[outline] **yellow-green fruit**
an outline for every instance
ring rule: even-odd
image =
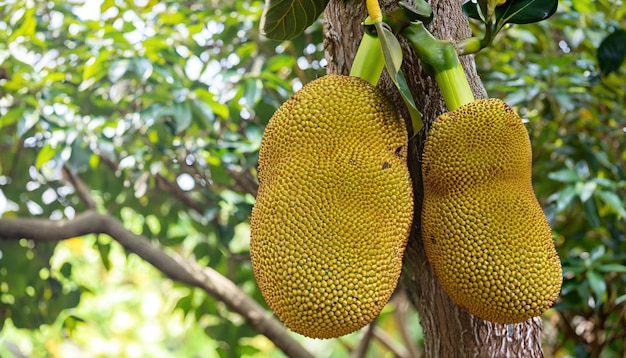
[[[251,259],[255,276],[264,298],[271,308],[290,329],[306,336],[317,338],[333,338],[352,332],[371,322],[379,313],[396,287],[413,215],[413,197],[411,181],[407,167],[407,130],[401,117],[379,90],[360,78],[328,74],[306,85],[278,109],[266,127],[259,155],[259,189],[251,220]]]
[[[531,147],[528,134],[521,120],[508,105],[498,99],[477,100],[435,119],[425,143],[422,160],[424,195],[422,218],[422,232],[425,249],[430,263],[443,288],[454,302],[480,318],[498,323],[518,323],[541,314],[552,305],[559,294],[562,280],[561,264],[554,247],[548,222],[534,194],[531,181]]]

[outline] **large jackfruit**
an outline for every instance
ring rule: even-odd
[[[445,113],[435,120],[425,143],[422,160],[423,165],[424,197],[422,216],[422,235],[427,256],[443,288],[454,302],[476,316],[497,323],[518,323],[539,315],[551,306],[559,294],[562,280],[561,265],[553,244],[550,227],[534,194],[531,181],[531,147],[528,134],[521,120],[508,105],[497,99],[475,101],[462,106],[453,112]]]
[[[379,90],[360,78],[328,74],[306,85],[278,109],[266,127],[259,155],[259,189],[251,220],[251,258],[254,274],[265,300],[286,326],[299,333],[313,338],[333,338],[352,332],[371,322],[379,313],[396,287],[413,215],[413,192],[407,165],[407,130],[401,117]]]

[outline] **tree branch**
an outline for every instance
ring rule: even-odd
[[[248,323],[260,333],[266,336],[289,357],[313,357],[310,353],[290,336],[284,326],[232,282],[210,267],[202,267],[194,261],[188,260],[176,254],[168,254],[152,244],[143,236],[135,234],[126,229],[119,220],[111,216],[98,213],[94,211],[87,211],[70,220],[55,221],[47,219],[31,218],[0,218],[0,240],[18,240],[24,238],[38,242],[54,242],[82,235],[103,233],[109,235],[129,251],[138,255],[172,279],[202,289],[215,298],[223,302],[233,311],[243,316]]]
[[[400,290],[397,291],[392,298],[396,304],[396,308],[394,312],[399,331],[408,351],[408,356],[417,358],[423,356],[423,355],[416,343],[409,334],[407,329],[409,324],[408,317],[410,302],[404,285],[402,285]]]
[[[350,353],[350,358],[362,358],[366,357],[367,350],[371,341],[374,336],[374,329],[377,323],[377,319],[375,319],[367,325],[362,329],[363,335],[357,346]]]
[[[385,331],[377,327],[374,327],[374,335],[377,340],[393,353],[395,357],[402,358],[406,358],[410,357],[408,351],[403,346],[398,343]]]
[[[79,198],[83,203],[87,210],[92,210],[96,208],[96,204],[90,192],[90,189],[78,175],[72,171],[68,164],[64,164],[62,170],[64,179],[67,179],[74,188]]]
[[[165,190],[170,193],[176,198],[184,205],[192,209],[201,215],[205,215],[203,206],[198,202],[193,199],[184,191],[180,188],[176,182],[172,182],[161,174],[156,174],[155,178],[157,185],[158,189]]]

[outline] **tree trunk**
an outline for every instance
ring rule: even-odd
[[[537,317],[521,324],[509,325],[495,324],[476,318],[454,304],[442,289],[434,275],[425,255],[420,234],[420,217],[422,198],[422,184],[420,158],[423,141],[432,121],[446,109],[435,81],[424,73],[414,53],[406,41],[401,38],[404,56],[403,71],[418,107],[424,116],[425,128],[412,139],[409,152],[409,165],[414,184],[415,202],[414,224],[405,255],[403,269],[403,281],[413,304],[417,307],[424,334],[425,353],[427,357],[464,357],[468,356],[487,357],[542,357],[541,340],[542,321]],[[364,0],[331,0],[325,11],[324,41],[329,73],[348,74],[363,32],[361,22],[367,15]],[[461,0],[430,0],[435,20],[427,27],[438,39],[459,40],[471,35],[466,17],[461,12]],[[476,98],[483,98],[487,95],[476,71],[473,56],[464,56],[461,60]],[[409,115],[394,85],[385,72],[378,85],[401,110],[405,119],[409,119]],[[397,6],[397,1],[381,0],[381,6],[384,12]]]

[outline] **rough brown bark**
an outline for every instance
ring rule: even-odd
[[[402,69],[414,96],[417,106],[424,115],[425,128],[411,140],[409,166],[414,181],[415,205],[415,219],[405,256],[403,270],[403,280],[413,303],[418,309],[424,335],[426,357],[543,357],[541,346],[541,320],[537,318],[520,324],[512,325],[495,324],[476,318],[454,304],[440,286],[434,275],[423,250],[419,229],[422,195],[420,155],[424,139],[431,122],[446,109],[435,82],[423,72],[417,58],[405,40],[399,39],[403,47],[404,59]],[[364,1],[331,0],[325,12],[325,36],[324,40],[329,73],[348,74],[363,31],[360,22],[367,16]],[[437,38],[455,41],[470,36],[467,19],[461,12],[461,0],[430,0],[434,13],[434,21],[427,27]],[[476,71],[473,57],[467,56],[461,59],[476,98],[482,98],[487,95]],[[400,96],[385,73],[378,85],[403,112],[405,118],[409,118]],[[397,1],[383,0],[381,6],[384,12],[397,6]]]

